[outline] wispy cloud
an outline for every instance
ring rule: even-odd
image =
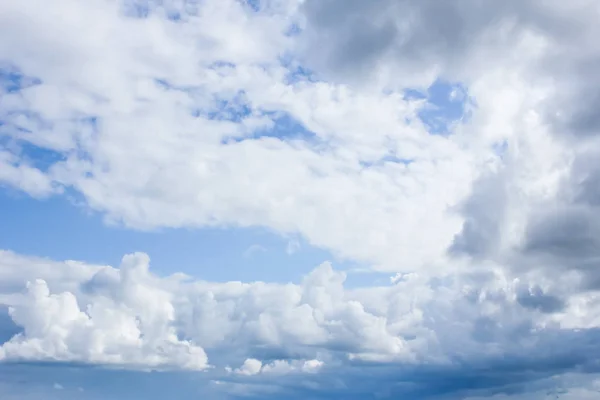
[[[243,254],[244,257],[247,258],[253,257],[255,255],[266,252],[267,250],[266,248],[262,246],[257,244],[253,244],[246,249]]]

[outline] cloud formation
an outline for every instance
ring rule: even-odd
[[[139,253],[125,256],[119,269],[68,262],[54,264],[43,272],[46,261],[4,252],[0,261],[10,284],[2,293],[2,303],[9,306],[9,316],[20,331],[0,347],[2,361],[55,361],[116,366],[130,370],[204,370],[205,384],[220,382],[217,387],[232,395],[240,385],[247,385],[260,396],[278,395],[327,397],[408,395],[426,398],[435,394],[457,395],[522,392],[529,383],[576,370],[597,373],[595,356],[600,342],[594,315],[600,315],[596,296],[563,294],[571,288],[531,277],[527,280],[509,276],[499,268],[493,276],[449,275],[433,279],[415,275],[403,277],[388,286],[344,288],[345,275],[324,263],[297,284],[205,282],[178,275],[160,278],[148,271],[148,256]],[[60,291],[65,273],[74,278],[70,290]],[[368,373],[370,378],[357,380],[356,375]],[[28,280],[26,289],[17,285]]]
[[[234,397],[241,393],[290,398],[512,398],[537,399],[560,387],[565,398],[591,398],[597,390],[599,329],[600,145],[599,5],[591,0],[454,1],[350,0],[259,1],[54,1],[51,10],[42,0],[21,0],[0,4],[0,184],[38,198],[69,195],[111,222],[135,229],[261,226],[376,269],[397,273],[388,286],[345,288],[346,275],[325,262],[297,283],[241,282],[205,282],[178,275],[159,277],[149,272],[149,259],[142,253],[125,256],[119,268],[27,258],[7,251],[0,253],[0,301],[14,325],[0,332],[9,336],[0,349],[1,361],[59,361],[138,369],[201,370],[206,384]],[[439,110],[445,129],[433,129],[425,111]],[[453,88],[441,99],[433,99],[436,86]],[[285,251],[293,254],[300,242],[293,239]],[[443,113],[453,101],[459,111]]]
[[[478,164],[465,148],[449,138],[429,135],[417,115],[423,101],[406,99],[402,92],[380,93],[355,89],[347,85],[311,79],[299,66],[294,36],[288,33],[291,26],[302,26],[301,17],[294,2],[268,2],[260,13],[234,0],[208,2],[177,8],[178,19],[164,18],[169,8],[143,3],[148,9],[145,18],[136,18],[110,2],[97,0],[84,6],[70,0],[62,0],[55,5],[55,12],[67,16],[59,21],[51,14],[38,12],[42,4],[31,1],[3,6],[3,37],[10,35],[17,40],[0,42],[2,54],[10,54],[12,75],[24,82],[3,95],[2,132],[15,149],[4,158],[8,175],[2,181],[38,197],[64,191],[75,192],[87,206],[104,214],[109,221],[135,228],[230,226],[263,226],[281,233],[300,234],[311,244],[329,249],[340,256],[373,264],[388,270],[411,269],[437,262],[460,225],[460,219],[445,210],[467,195]],[[26,156],[32,147],[49,156],[44,163]],[[51,54],[34,50],[43,43],[53,50]]]
[[[117,276],[109,270],[100,270],[82,288],[83,292],[95,294],[92,301],[80,308],[81,301],[70,291],[52,294],[46,281],[39,279],[28,282],[26,295],[18,305],[11,306],[9,314],[15,324],[23,329],[23,333],[16,335],[1,346],[0,359],[17,361],[22,360],[60,361],[126,365],[145,367],[174,367],[183,369],[200,370],[207,368],[207,358],[203,349],[186,341],[179,340],[172,324],[175,311],[170,300],[171,294],[146,283],[148,261],[145,255],[134,254],[125,257]]]

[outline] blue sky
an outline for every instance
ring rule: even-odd
[[[29,198],[8,190],[3,190],[1,198],[3,222],[0,237],[4,247],[20,253],[56,259],[67,259],[84,260],[92,263],[113,265],[118,263],[123,254],[145,250],[152,258],[154,268],[162,275],[181,272],[203,279],[220,281],[239,280],[260,280],[295,281],[315,265],[332,257],[327,252],[301,245],[290,255],[287,251],[289,241],[301,243],[295,238],[288,239],[260,228],[170,229],[164,229],[148,232],[138,231],[104,223],[102,216],[70,202],[68,198],[59,197],[40,200]]]
[[[598,95],[597,10],[591,2],[523,2],[506,7],[494,2],[423,2],[320,0],[289,1],[189,0],[54,0],[0,1],[0,399],[252,399],[589,400],[600,392],[600,268],[600,190]]]

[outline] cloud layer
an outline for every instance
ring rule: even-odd
[[[288,284],[196,281],[181,275],[160,278],[148,271],[148,257],[142,253],[126,255],[118,269],[70,262],[52,262],[3,252],[0,260],[8,285],[2,292],[1,302],[8,306],[11,320],[21,330],[0,347],[2,361],[62,361],[98,364],[136,370],[143,369],[204,371],[205,379],[233,396],[241,385],[261,396],[280,395],[326,397],[343,397],[352,392],[357,398],[401,395],[428,396],[436,394],[457,395],[522,392],[532,382],[571,372],[597,372],[596,354],[600,345],[597,324],[600,309],[595,295],[568,295],[574,287],[533,276],[514,278],[499,270],[487,275],[448,275],[430,279],[415,274],[399,277],[387,286],[344,288],[345,275],[326,263],[316,268],[298,284]],[[18,284],[28,280],[26,290]],[[366,381],[355,376],[368,374]],[[555,390],[561,383],[553,382]]]
[[[357,398],[407,396],[414,398],[545,398],[548,388],[563,389],[565,398],[584,398],[595,393],[599,336],[600,141],[599,4],[593,0],[483,2],[306,0],[302,1],[161,1],[55,0],[51,8],[42,0],[21,0],[0,4],[0,184],[34,197],[65,196],[104,216],[107,222],[140,229],[261,226],[330,251],[337,256],[395,275],[387,286],[345,288],[345,275],[325,262],[299,282],[285,285],[266,282],[205,282],[178,275],[159,277],[149,272],[149,259],[142,253],[126,255],[118,268],[28,258],[7,251],[0,254],[0,300],[19,333],[8,330],[0,355],[4,362],[39,361],[73,362],[125,368],[202,371],[206,384],[232,396],[247,392],[263,396],[309,398]],[[290,254],[299,246],[290,241]]]

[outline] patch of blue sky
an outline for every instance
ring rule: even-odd
[[[22,332],[22,329],[15,325],[9,313],[8,307],[0,304],[0,343],[3,343],[9,340],[15,335]],[[0,282],[0,287],[2,285]]]
[[[45,172],[55,163],[66,159],[68,152],[51,148],[51,144],[41,145],[38,142],[44,138],[40,136],[46,130],[52,129],[52,124],[40,117],[38,114],[27,111],[20,111],[15,113],[9,113],[4,120],[0,120],[0,147],[7,150],[16,155],[23,161]],[[60,129],[69,129],[80,132],[86,131],[92,135],[96,133],[98,128],[98,121],[97,117],[83,115],[66,121]],[[15,119],[20,116],[26,118],[27,121],[24,126]],[[29,136],[34,133],[30,128],[35,128],[36,136],[31,137]]]
[[[234,122],[238,122],[251,115],[253,111],[252,106],[246,97],[245,91],[240,90],[233,94],[224,94],[222,93],[213,95],[213,104],[211,108],[205,109],[194,107],[191,108],[190,112],[192,116],[197,117],[201,116],[209,119],[218,120],[225,120]],[[154,81],[157,86],[166,91],[172,90],[185,92],[193,97],[197,88],[180,86],[175,85],[167,80],[155,77]],[[216,62],[211,66],[213,69],[228,68],[235,68],[234,64],[226,62]]]
[[[288,71],[285,76],[284,82],[289,85],[301,82],[318,82],[319,80],[314,72],[307,68],[300,65],[296,65],[292,66],[288,66]]]
[[[159,16],[175,22],[182,21],[186,15],[194,15],[197,10],[197,1],[191,1],[187,0],[182,2],[168,2],[149,0],[124,0],[122,3],[122,12],[127,17],[137,19],[144,19],[153,16]]]
[[[210,109],[193,108],[189,111],[193,117],[203,117],[214,120],[229,121],[239,123],[250,117],[269,117],[273,122],[270,127],[257,129],[249,134],[241,136],[230,136],[223,139],[223,144],[240,142],[246,140],[258,139],[268,137],[291,141],[303,141],[314,146],[326,146],[325,142],[321,141],[315,133],[307,129],[304,125],[287,113],[276,111],[255,109],[247,98],[245,91],[241,90],[232,95],[218,94],[214,96],[214,103]],[[163,79],[154,79],[157,85],[166,90],[174,90],[191,91],[192,89],[178,87]],[[220,62],[215,64],[214,68],[235,68],[235,65],[225,62]],[[308,70],[298,69],[297,75],[309,76]]]
[[[414,162],[414,159],[401,158],[393,154],[389,154],[376,161],[360,161],[361,166],[364,168],[369,168],[373,167],[382,166],[389,163],[407,165],[409,165]]]
[[[4,64],[0,63],[0,87],[4,93],[14,93],[29,87],[41,84],[41,80],[35,77],[26,75],[18,68],[10,64]]]
[[[128,17],[141,19],[156,15],[166,18],[174,22],[179,22],[185,20],[187,16],[198,14],[199,5],[203,2],[196,0],[186,0],[175,2],[171,1],[167,2],[151,0],[123,0],[123,13]],[[260,12],[263,8],[262,0],[236,0],[243,6],[254,12]]]
[[[102,214],[89,212],[84,206],[78,207],[68,198],[78,194],[72,193],[37,201],[24,194],[0,188],[0,248],[23,254],[44,257],[57,260],[71,259],[118,266],[123,255],[138,251],[147,252],[151,258],[151,269],[161,275],[182,272],[200,279],[215,281],[235,281],[299,282],[302,277],[324,261],[333,260],[335,268],[344,269],[355,268],[354,264],[340,260],[327,251],[311,246],[298,237],[291,238],[262,228],[165,229],[150,232],[144,232],[104,224]],[[297,240],[299,245],[292,254],[287,250],[288,240]],[[260,246],[264,251],[247,252],[254,246]]]
[[[25,141],[20,141],[18,145],[19,147],[19,155],[21,160],[30,165],[44,172],[48,171],[55,163],[65,160],[67,156],[64,153],[49,149],[37,146]]]
[[[505,155],[508,150],[508,142],[505,140],[502,141],[497,143],[493,143],[492,150],[496,156],[497,155],[500,159],[504,159]]]
[[[453,83],[441,80],[436,80],[427,90],[409,89],[405,91],[405,98],[409,99],[426,100],[425,104],[418,112],[418,117],[427,128],[431,134],[447,136],[452,133],[452,126],[457,123],[463,122],[469,118],[469,105],[472,101],[468,95],[468,90],[461,83]]]
[[[238,91],[235,95],[228,98],[225,98],[217,96],[215,99],[215,105],[213,109],[206,112],[206,116],[210,119],[219,120],[225,120],[235,122],[240,122],[245,118],[249,117],[253,112],[251,104],[247,101],[246,96],[244,91]]]
[[[308,69],[301,66],[295,66],[287,69],[288,71],[285,76],[284,81],[287,85],[290,85],[301,82],[318,82],[318,79],[314,73]]]
[[[127,17],[136,18],[147,18],[150,16],[152,9],[151,9],[149,1],[145,0],[125,0],[122,2],[123,12]]]
[[[254,11],[257,12],[261,10],[261,0],[243,0],[243,4],[244,3],[248,6]]]
[[[0,136],[9,134],[11,132],[29,132],[30,130],[19,121],[42,127],[48,127],[48,122],[43,119],[39,114],[26,109],[20,110],[19,109],[3,110],[0,106]],[[5,63],[0,63],[0,101],[1,103],[3,93],[17,93],[28,88],[41,84],[43,82],[39,78],[25,74],[22,70],[13,64]]]
[[[43,171],[47,171],[52,164],[65,158],[64,154],[53,150],[37,146],[26,140],[27,136],[32,133],[29,126],[25,126],[13,120],[18,116],[13,113],[9,113],[9,115],[4,116],[4,120],[0,120],[0,148],[9,152],[19,157],[22,162],[35,167]],[[34,126],[43,129],[49,126],[37,115],[33,113],[24,112],[19,114],[24,117]]]
[[[316,82],[320,80],[317,77],[316,72],[305,66],[300,63],[292,54],[287,53],[280,55],[279,60],[280,64],[288,70],[284,82],[289,85],[300,82]]]
[[[273,122],[272,126],[268,128],[258,129],[249,134],[244,136],[230,137],[223,139],[224,144],[240,142],[246,140],[255,140],[263,138],[276,138],[284,141],[293,142],[300,142],[311,146],[316,149],[328,146],[326,142],[322,140],[313,132],[307,129],[304,125],[287,113],[279,112],[271,112],[269,111],[262,114],[271,118]]]

